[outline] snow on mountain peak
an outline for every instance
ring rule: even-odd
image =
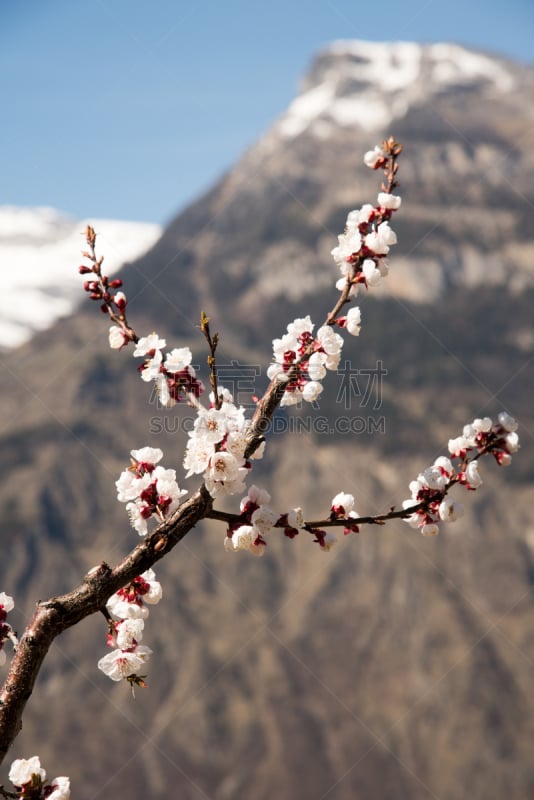
[[[2,292],[0,296],[0,348],[8,348],[17,346],[30,338],[35,331],[47,328],[59,317],[71,313],[83,296],[77,266],[81,261],[81,252],[85,245],[84,232],[88,223],[94,227],[99,237],[99,252],[105,255],[105,272],[111,276],[125,263],[133,260],[148,250],[161,235],[161,227],[157,224],[107,220],[78,221],[52,208],[0,206],[0,262],[2,266]]]
[[[426,45],[409,42],[373,42],[354,40],[340,40],[333,43],[318,55],[304,84],[304,90],[291,104],[276,126],[277,132],[290,139],[310,127],[312,133],[323,138],[335,126],[357,126],[369,131],[381,130],[394,119],[405,115],[410,106],[420,104],[434,95],[452,88],[464,88],[485,84],[500,92],[509,92],[516,83],[510,71],[498,60],[458,45],[445,43]]]

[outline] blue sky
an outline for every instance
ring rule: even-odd
[[[221,175],[288,105],[315,51],[333,39],[354,38],[378,40],[453,41],[534,63],[534,3],[530,0],[405,0],[304,2],[300,0],[115,0],[0,0],[0,85],[3,119],[0,129],[2,164],[0,204],[51,205],[75,216],[109,217],[165,222]]]

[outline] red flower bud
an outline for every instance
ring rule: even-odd
[[[121,312],[126,308],[127,302],[126,296],[122,292],[118,292],[113,299],[116,306]]]

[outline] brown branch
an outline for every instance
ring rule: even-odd
[[[22,726],[22,714],[31,695],[38,673],[52,643],[57,636],[90,615],[103,610],[110,596],[149,568],[173,549],[200,520],[207,516],[213,501],[203,485],[191,498],[180,506],[173,515],[163,522],[139,544],[113,569],[103,562],[86,575],[82,584],[67,594],[38,603],[34,614],[21,639],[0,694],[0,764]]]
[[[214,407],[219,411],[222,405],[222,401],[219,395],[216,362],[216,351],[219,341],[219,333],[211,334],[209,326],[210,320],[208,316],[202,311],[201,316],[200,329],[206,339],[210,352],[207,361],[210,373],[210,383],[214,397]]]
[[[304,522],[303,529],[310,530],[314,528],[337,527],[349,527],[353,525],[361,525],[366,524],[377,525],[381,525],[390,520],[406,518],[428,506],[429,502],[419,502],[405,509],[395,510],[393,509],[388,513],[371,516],[360,517],[338,518],[334,519],[328,518],[320,520],[312,520]],[[239,522],[243,519],[241,515],[220,511],[212,508],[206,515],[206,518],[224,522],[229,525]],[[278,528],[285,526],[277,522],[273,527]],[[449,488],[443,492],[445,496]]]

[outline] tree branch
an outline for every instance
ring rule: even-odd
[[[52,643],[57,636],[90,615],[103,610],[109,597],[148,569],[174,548],[199,521],[207,516],[213,501],[203,485],[190,499],[182,504],[173,515],[160,524],[153,532],[144,539],[113,569],[103,562],[88,573],[81,584],[70,593],[38,603],[36,610],[21,639],[0,694],[0,764],[22,726],[22,714],[31,695],[38,673]]]

